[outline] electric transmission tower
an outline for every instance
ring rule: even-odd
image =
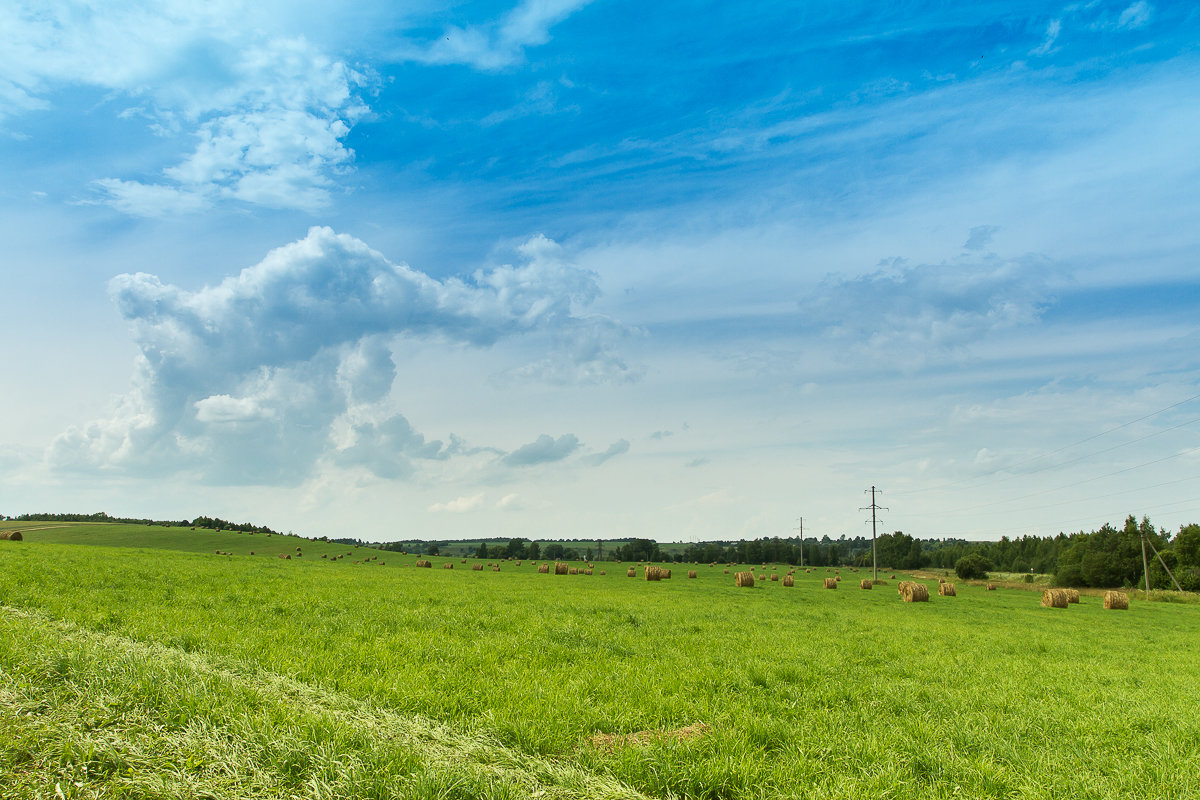
[[[872,545],[873,581],[878,579],[877,571],[876,552],[876,537],[877,519],[876,512],[879,510],[891,510],[876,504],[876,494],[882,492],[872,485],[869,490],[864,490],[864,493],[870,492],[871,498],[871,504],[867,507],[863,507],[858,510],[870,510],[872,513],[871,521],[872,527]]]

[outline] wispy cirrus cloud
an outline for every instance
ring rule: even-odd
[[[452,26],[446,27],[440,38],[423,48],[414,50],[405,54],[410,59],[429,64],[465,64],[481,70],[498,70],[520,62],[526,48],[542,45],[549,41],[551,28],[588,4],[591,0],[525,0],[501,18],[490,23],[464,27]]]

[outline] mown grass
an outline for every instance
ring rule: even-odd
[[[391,718],[435,722],[464,742],[485,741],[507,755],[521,775],[544,775],[537,764],[567,765],[588,781],[658,797],[752,798],[763,797],[1191,797],[1200,792],[1200,697],[1200,609],[1136,601],[1128,612],[1105,612],[1094,597],[1066,610],[1041,609],[1037,594],[960,585],[958,597],[902,604],[891,585],[859,590],[860,573],[848,573],[836,592],[819,588],[826,571],[799,572],[795,589],[774,581],[740,590],[721,567],[700,566],[695,581],[678,568],[669,582],[625,578],[624,565],[596,564],[607,576],[554,576],[506,563],[500,572],[402,566],[398,556],[385,568],[342,569],[343,564],[46,544],[31,541],[0,549],[0,603],[65,622],[81,633],[194,658],[245,677],[248,686],[277,680],[380,710]],[[661,739],[610,749],[591,746],[592,735],[677,729],[705,723],[706,735],[687,740]],[[254,718],[258,704],[228,705],[227,719]],[[346,788],[322,795],[285,783],[298,796],[358,796]],[[3,665],[9,682],[20,669],[19,653]],[[399,796],[439,796],[435,784]],[[549,779],[520,784],[533,794]]]

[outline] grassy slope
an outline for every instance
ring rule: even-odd
[[[608,564],[608,576],[540,576],[528,565],[496,573],[402,567],[347,569],[316,560],[231,559],[202,554],[133,552],[26,542],[0,550],[0,602],[69,621],[83,632],[192,655],[251,675],[276,674],[318,693],[335,693],[401,718],[434,719],[468,741],[483,738],[522,758],[566,764],[591,779],[616,781],[655,796],[720,797],[926,796],[1035,797],[1194,796],[1199,790],[1200,701],[1194,690],[1200,658],[1200,614],[1196,608],[1136,603],[1128,613],[1104,612],[1092,597],[1066,611],[1040,608],[1037,595],[960,586],[959,596],[916,605],[901,604],[890,586],[862,592],[847,579],[836,592],[819,588],[824,571],[800,575],[794,590],[775,583],[737,590],[721,568],[699,567],[701,579],[645,583]],[[700,739],[597,751],[587,743],[591,734],[682,728],[700,721],[711,727]]]

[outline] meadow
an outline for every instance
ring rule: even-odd
[[[433,558],[433,569],[416,568],[414,557],[299,539],[131,526],[70,526],[29,530],[25,541],[0,544],[0,798],[83,797],[336,797],[1025,798],[1200,797],[1200,606],[1138,602],[1127,611],[1105,611],[1095,596],[1065,610],[1042,608],[1036,592],[959,584],[956,598],[933,595],[928,603],[901,603],[894,584],[860,590],[861,573],[843,569],[837,590],[822,589],[825,570],[797,571],[794,588],[770,581],[739,589],[724,565],[672,566],[673,578],[658,582],[626,577],[626,565],[596,562],[594,575],[543,575],[529,562],[474,572],[472,560]],[[301,546],[302,558],[279,559]]]

